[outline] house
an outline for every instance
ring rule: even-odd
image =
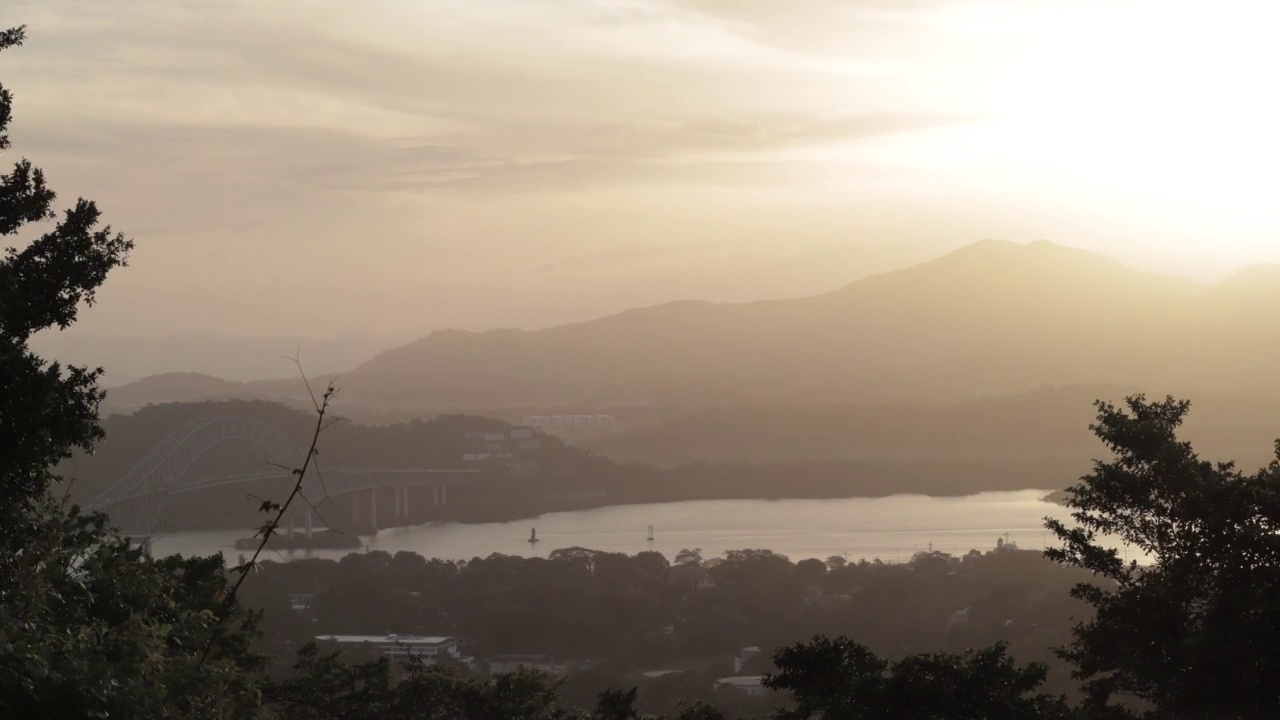
[[[735,676],[716,679],[712,690],[732,689],[741,691],[753,696],[761,696],[766,694],[768,690],[762,684],[764,676]]]
[[[380,636],[346,635],[324,635],[316,636],[316,640],[337,643],[341,645],[354,646],[370,645],[380,650],[382,654],[391,657],[415,657],[421,659],[426,665],[434,665],[441,659],[448,658],[461,663],[470,665],[475,659],[463,656],[458,649],[458,642],[456,638],[445,636],[419,636],[388,634]]]

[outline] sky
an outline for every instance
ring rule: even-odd
[[[540,327],[680,298],[736,301],[817,294],[873,273],[920,262],[979,239],[1048,240],[1098,251],[1151,270],[1215,279],[1253,262],[1280,262],[1279,107],[1272,76],[1280,51],[1270,36],[1280,15],[1269,3],[1122,0],[375,0],[4,0],[0,25],[27,24],[28,44],[0,55],[0,79],[15,93],[14,150],[42,166],[62,198],[93,197],[110,223],[138,242],[130,267],[113,275],[76,332],[137,336],[196,333],[325,337],[353,333],[406,339],[439,328]]]

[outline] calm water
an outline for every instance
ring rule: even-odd
[[[915,552],[931,548],[960,555],[971,549],[988,550],[1004,535],[1024,549],[1040,549],[1048,539],[1043,528],[1043,517],[1067,518],[1067,509],[1040,500],[1048,490],[1032,490],[943,498],[916,495],[822,500],[728,500],[622,506],[549,514],[517,522],[476,524],[436,523],[387,530],[362,538],[369,549],[416,552],[427,557],[465,559],[497,553],[544,557],[556,549],[576,546],[631,554],[652,549],[672,558],[683,548],[700,548],[707,559],[731,549],[771,549],[795,560],[845,555],[851,560],[879,558],[886,562],[905,561]],[[231,560],[239,554],[232,544],[248,531],[210,531],[171,534],[155,540],[154,553],[210,554],[220,550]],[[280,552],[274,558],[311,557],[339,558],[353,549]],[[533,527],[541,541],[535,545],[526,542]],[[646,541],[648,525],[654,526],[655,541]]]

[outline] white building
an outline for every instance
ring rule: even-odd
[[[761,654],[761,648],[757,646],[743,647],[735,657],[734,662],[734,670],[735,674],[741,672],[745,663],[755,657]]]
[[[713,689],[717,691],[723,689],[734,689],[742,691],[753,696],[761,696],[767,693],[767,689],[762,684],[763,676],[735,676],[731,677],[720,678],[715,681]]]
[[[316,640],[332,642],[350,646],[367,644],[375,647],[381,651],[383,655],[394,657],[414,656],[420,658],[428,665],[433,665],[440,659],[446,657],[465,664],[470,664],[474,658],[461,656],[456,638],[445,636],[418,636],[389,634],[381,636],[347,635],[326,635],[316,636]]]
[[[618,426],[617,419],[614,415],[597,414],[593,415],[581,414],[583,415],[557,415],[531,416],[523,418],[522,424],[549,434],[558,435],[591,434],[610,432],[616,430]]]

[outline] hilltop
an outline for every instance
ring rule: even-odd
[[[1278,272],[1255,268],[1215,286],[1141,272],[1106,257],[1042,241],[1028,244],[984,240],[927,263],[870,277],[812,297],[733,304],[680,301],[542,330],[442,331],[381,353],[340,376],[344,402],[360,407],[470,409],[644,402],[682,408],[779,403],[943,403],[1025,392],[1044,386],[1103,384],[1138,387],[1162,393],[1190,387],[1208,392],[1275,395],[1280,392],[1280,378],[1270,371],[1280,360],[1280,284],[1267,281]],[[296,397],[298,382],[264,380],[239,389],[252,397]],[[116,391],[135,400],[144,394],[128,388]],[[164,400],[194,399],[169,390]]]

